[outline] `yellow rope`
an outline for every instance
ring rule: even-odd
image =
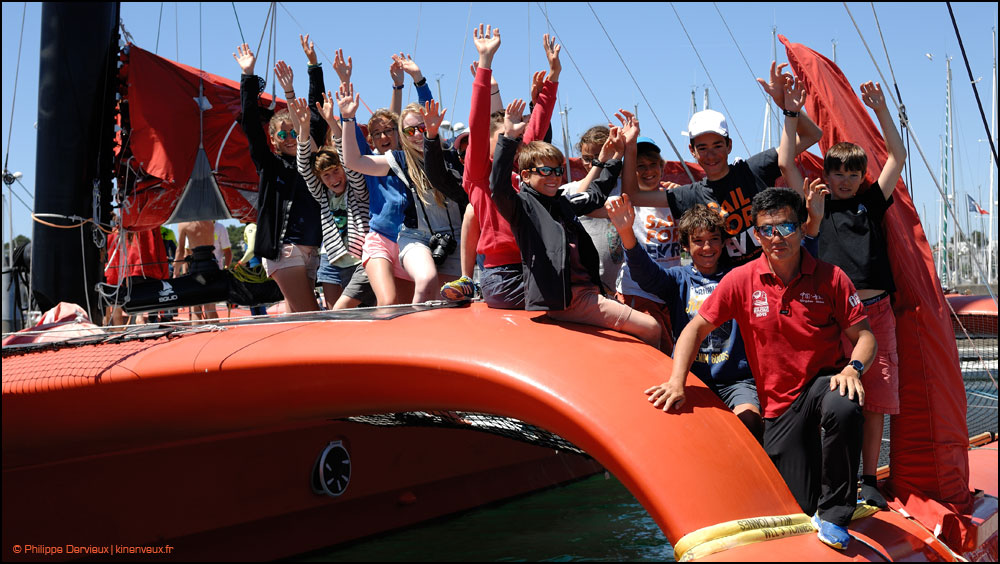
[[[815,529],[809,516],[801,513],[781,516],[769,516],[736,520],[705,527],[687,534],[674,545],[674,553],[676,561],[689,561],[703,558],[715,553],[741,546],[774,539],[812,533]],[[852,521],[873,515],[880,510],[876,507],[865,504],[858,504],[852,516]]]

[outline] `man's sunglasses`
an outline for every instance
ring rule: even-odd
[[[286,131],[287,130],[279,130],[276,134],[278,138],[283,141],[287,139],[289,135],[294,139],[297,139],[297,133],[294,129]]]
[[[416,134],[414,133],[419,130],[422,134],[426,132],[426,126],[423,124],[417,124],[419,125],[408,126],[403,128],[403,132],[408,136],[412,136]]]
[[[562,166],[554,167],[544,166],[539,167],[533,167],[524,171],[525,172],[533,172],[545,177],[550,176],[554,174],[560,176],[564,174],[564,169]]]
[[[756,227],[757,232],[764,237],[771,238],[776,233],[782,237],[787,237],[793,234],[797,230],[798,224],[789,222],[790,223],[781,223],[772,225],[768,224]]]

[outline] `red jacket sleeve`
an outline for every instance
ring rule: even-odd
[[[554,109],[556,104],[558,83],[556,83],[546,80],[539,95],[539,99],[530,116],[529,124],[526,128],[523,138],[524,143],[543,139],[546,133],[549,128]]]
[[[492,73],[491,69],[478,68],[473,85],[469,122],[470,134],[468,147],[466,153],[463,187],[468,194],[476,186],[484,187],[488,186],[491,170],[489,147],[490,137],[491,79]]]

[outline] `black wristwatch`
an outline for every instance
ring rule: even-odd
[[[851,360],[848,365],[855,369],[858,373],[859,379],[863,374],[865,369],[864,365],[861,361],[857,360]]]
[[[595,167],[602,168],[607,168],[610,166],[610,162],[603,162],[595,158],[590,160],[590,164]]]

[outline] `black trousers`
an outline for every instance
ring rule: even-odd
[[[855,508],[857,497],[856,472],[860,462],[864,417],[856,395],[854,401],[840,395],[839,389],[830,391],[831,375],[818,377],[811,381],[788,409],[778,417],[765,419],[763,445],[805,514],[811,515],[818,511],[821,518],[841,526],[847,526]]]

